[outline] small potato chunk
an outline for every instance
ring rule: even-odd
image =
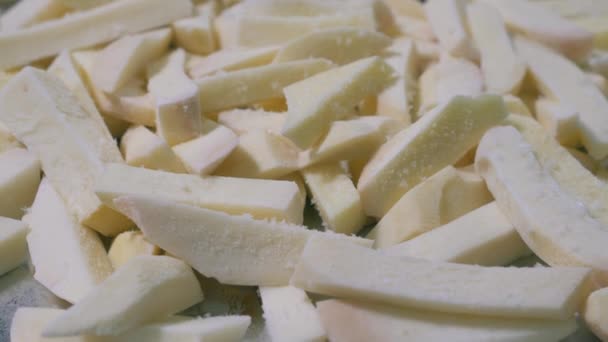
[[[0,216],[10,217],[16,219],[21,219],[24,213],[24,210],[32,204],[41,179],[41,170],[40,163],[35,155],[22,148],[16,148],[0,153]]]
[[[28,227],[24,222],[0,216],[0,276],[17,267],[27,259],[28,250],[27,252],[26,236],[28,233]]]
[[[114,268],[117,269],[122,266],[135,257],[139,255],[158,255],[162,254],[162,250],[157,246],[148,242],[141,232],[137,231],[128,231],[122,233],[115,237],[108,251],[108,256]]]
[[[164,140],[143,126],[133,126],[125,133],[121,140],[120,148],[125,158],[127,164],[134,166],[180,173],[185,173],[186,171],[183,165],[177,156]]]
[[[217,44],[216,44],[212,25],[213,19],[208,15],[201,15],[193,17],[181,19],[171,24],[175,36],[175,40],[178,46],[193,54],[206,55],[216,50]]]

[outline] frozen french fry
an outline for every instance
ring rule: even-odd
[[[211,16],[207,14],[203,14],[194,17],[181,19],[172,23],[172,27],[177,45],[189,52],[195,54],[206,55],[216,50],[217,43],[216,45],[213,29],[213,20]]]
[[[401,121],[406,124],[411,123],[415,97],[416,86],[415,81],[418,75],[419,66],[417,53],[412,40],[396,40],[388,50],[390,55],[385,58],[386,63],[394,69],[398,76],[398,78],[396,82],[379,93],[377,99],[377,114],[381,116],[387,116]]]
[[[265,65],[272,62],[279,48],[277,47],[261,47],[259,48],[243,48],[223,49],[215,52],[203,57],[193,57],[192,55],[186,65],[189,75],[194,79],[213,74],[220,71],[231,71]]]
[[[539,123],[546,129],[548,134],[555,138],[561,144],[565,146],[576,146],[580,140],[580,126],[579,115],[577,111],[565,104],[545,98],[539,98],[535,103],[535,107],[536,117]]]
[[[117,269],[122,266],[135,257],[139,255],[158,255],[162,254],[162,250],[158,247],[146,240],[146,239],[140,231],[126,231],[116,236],[112,242],[107,255],[114,269]]]
[[[474,59],[478,59],[478,53],[468,32],[466,17],[466,10],[467,0],[429,0],[424,6],[427,19],[436,35],[443,50],[455,57]]]
[[[41,167],[38,158],[33,154],[22,148],[14,148],[0,153],[0,192],[0,216],[10,217],[16,219],[21,219],[27,207],[31,205],[33,201],[40,182],[41,172]]]
[[[121,140],[120,147],[127,164],[138,167],[143,167],[156,170],[163,170],[171,172],[185,173],[186,169],[176,154],[166,142],[160,137],[152,132],[147,128],[143,126],[133,126],[126,131]]]
[[[258,130],[270,131],[274,133],[280,133],[286,118],[286,114],[282,113],[269,112],[262,110],[240,109],[235,109],[233,110],[223,111],[218,116],[218,122],[223,125],[229,128],[237,134],[241,135],[251,131]]]
[[[0,30],[4,32],[15,31],[29,27],[42,22],[60,17],[70,10],[59,1],[53,0],[24,0],[16,3],[7,11],[0,16]]]

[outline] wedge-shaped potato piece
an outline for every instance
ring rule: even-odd
[[[432,110],[408,128],[395,135],[379,149],[364,169],[358,183],[358,187],[366,213],[368,216],[382,217],[407,191],[445,167],[454,163],[470,149],[476,145],[483,134],[488,128],[501,122],[507,116],[502,99],[494,95],[485,95],[474,99],[458,97]]]
[[[588,326],[594,333],[598,337],[603,341],[608,340],[608,289],[604,288],[594,292],[588,297],[584,313],[584,319]]]
[[[500,266],[509,264],[519,258],[530,254],[530,251],[512,225],[500,211],[496,204],[492,202],[468,213],[448,223],[400,244],[388,248],[384,251],[391,255],[412,257],[430,260],[489,266]]]
[[[585,57],[591,50],[593,43],[593,34],[541,6],[525,0],[511,0],[507,1],[497,0],[483,0],[500,11],[501,15],[510,29],[523,34],[532,39],[540,42],[548,46],[566,56],[573,59],[577,59]]]
[[[386,63],[394,69],[398,76],[397,81],[392,85],[388,87],[378,94],[377,101],[377,114],[383,116],[387,116],[401,121],[409,125],[412,121],[411,114],[415,97],[416,83],[415,81],[418,75],[418,57],[412,40],[396,40],[388,50],[390,55],[385,58]]]
[[[180,160],[174,152],[163,139],[152,132],[147,128],[143,126],[133,126],[122,136],[120,148],[125,158],[127,164],[134,166],[180,173],[185,173],[186,169]]]
[[[15,268],[27,260],[28,251],[26,241],[26,236],[28,233],[28,228],[25,223],[9,218],[0,216],[0,276]]]
[[[420,260],[415,258],[397,257],[342,241],[311,238],[304,249],[289,284],[313,293],[348,298],[358,298],[391,305],[437,311],[505,317],[564,319],[571,318],[589,292],[589,269],[580,267],[536,268],[518,268],[486,267]]]
[[[114,268],[117,269],[138,255],[158,255],[162,254],[162,250],[158,247],[146,240],[146,239],[140,231],[129,231],[121,233],[115,237],[108,251],[108,256]]]
[[[505,94],[507,95],[503,95],[503,100],[505,104],[506,108],[509,113],[514,114],[530,117],[532,117],[530,110],[524,101],[519,97],[509,94]]]
[[[239,109],[232,110],[221,112],[218,117],[218,122],[223,125],[229,128],[237,134],[241,135],[251,131],[258,130],[270,131],[276,133],[280,133],[286,119],[286,115],[282,113],[269,112],[262,110]]]
[[[581,126],[580,133],[582,142],[592,157],[599,159],[608,156],[608,100],[591,80],[573,63],[553,51],[538,44],[521,38],[516,38],[515,42],[518,51],[525,60],[540,89],[544,95],[574,109],[578,113]]]
[[[222,163],[239,144],[239,138],[232,130],[224,126],[216,124],[212,120],[207,120],[202,124],[207,127],[207,132],[195,139],[180,144],[173,147],[175,153],[185,166],[189,173],[203,176],[213,173],[218,166]]]
[[[4,152],[0,153],[0,190],[0,216],[11,217],[9,218],[19,219],[23,216],[24,210],[32,204],[40,181],[41,171],[39,162],[35,155],[22,148],[15,148]]]
[[[255,102],[281,97],[283,88],[291,84],[331,68],[333,64],[325,59],[311,59],[307,60],[287,62],[245,69],[200,78],[195,80],[199,88],[202,110],[206,113],[251,104]]]
[[[0,92],[0,120],[37,156],[48,179],[66,202],[69,209],[77,218],[79,222],[96,230],[105,235],[114,235],[128,228],[131,223],[125,217],[103,205],[94,193],[92,188],[97,177],[101,174],[103,167],[101,158],[97,155],[88,137],[79,132],[79,121],[89,117],[78,101],[62,83],[59,79],[47,73],[27,67],[12,79]]]
[[[473,341],[522,342],[534,341],[541,342],[549,342],[561,340],[577,330],[577,324],[574,318],[565,321],[559,320],[540,320],[496,318],[448,314],[400,308],[357,302],[338,300],[326,300],[317,303],[317,309],[331,341],[402,341],[405,335],[409,339],[419,341],[441,341],[468,342]]]
[[[62,199],[47,179],[43,179],[32,207],[28,214],[23,219],[29,226],[31,230],[27,237],[27,241],[34,270],[34,278],[57,296],[71,303],[76,303],[108,277],[113,271],[109,258],[101,241],[95,232],[79,224],[71,214]]]
[[[580,140],[580,125],[578,113],[567,105],[560,103],[556,101],[544,98],[539,98],[535,103],[535,107],[536,117],[539,123],[545,128],[548,133],[564,146],[576,146]]]
[[[291,85],[283,89],[287,100],[289,110],[287,119],[283,129],[283,134],[290,139],[298,146],[302,148],[307,148],[313,145],[329,128],[332,121],[345,117],[352,113],[356,105],[366,96],[376,94],[389,85],[393,79],[393,70],[378,57],[369,57],[332,70],[327,71]]]
[[[195,54],[206,55],[216,50],[216,44],[214,35],[212,21],[214,20],[208,15],[199,15],[194,17],[181,19],[172,23],[172,27],[177,45],[189,52]]]
[[[105,123],[88,92],[86,87],[72,58],[71,54],[67,51],[62,51],[48,68],[48,72],[54,75],[61,80],[64,84],[78,100],[78,102],[87,115],[86,117],[69,116],[70,123],[74,125],[76,129],[84,135],[102,161],[107,162],[119,162],[123,161],[121,154]]]
[[[369,246],[371,241],[355,237],[348,237],[330,232],[309,231],[306,227],[273,221],[256,220],[246,216],[233,216],[220,212],[147,197],[126,196],[115,200],[115,205],[124,213],[133,219],[149,240],[170,253],[186,261],[205,276],[212,277],[225,284],[267,286],[280,286],[287,285],[306,242],[312,237],[317,236],[322,240],[344,240],[347,244],[356,243]]]
[[[284,45],[278,52],[275,58],[274,62],[284,62],[312,58],[325,58],[339,65],[347,64],[363,58],[378,54],[382,50],[391,44],[391,39],[384,35],[375,31],[358,28],[339,27],[316,31],[295,39]]]
[[[184,73],[184,67],[186,56],[184,51],[180,49],[173,52],[156,64],[150,67],[149,72],[150,76],[148,84],[148,89],[156,102],[156,129],[158,134],[171,146],[196,138],[201,132],[200,102],[197,85]]]
[[[236,215],[248,214],[255,218],[285,221],[301,225],[303,217],[304,202],[300,196],[297,185],[288,181],[262,180],[222,177],[211,177],[203,178],[193,175],[184,175],[114,164],[109,164],[97,185],[98,195],[111,207],[115,198],[127,195],[151,196],[157,198],[164,198],[178,202],[225,212]]]
[[[451,56],[476,60],[478,57],[478,53],[468,32],[466,16],[466,10],[467,0],[429,0],[424,6],[427,19],[436,35],[443,50],[447,51]]]
[[[504,22],[499,11],[489,5],[482,3],[475,3],[467,6],[467,16],[469,25],[473,39],[480,52],[481,60],[481,68],[483,75],[486,91],[490,93],[506,94],[509,93],[517,93],[524,78],[526,69],[525,65],[516,54],[513,47]]]
[[[136,124],[151,126],[155,126],[155,107],[154,100],[145,90],[142,80],[135,78],[128,81],[126,85],[113,94],[105,93],[92,82],[92,75],[95,59],[99,52],[92,50],[85,50],[72,53],[72,57],[79,68],[87,85],[89,91],[100,111],[104,116],[108,116]]]
[[[110,41],[123,35],[138,32],[167,24],[177,19],[190,15],[192,11],[192,3],[187,0],[179,0],[169,4],[163,0],[130,0],[126,1],[118,1],[90,10],[81,12],[59,19],[14,32],[0,33],[0,50],[4,52],[0,57],[0,69],[5,69],[25,64],[46,57],[50,57],[66,49],[70,50],[89,46]]]
[[[241,135],[238,140],[238,144],[234,150],[215,171],[216,175],[250,178],[265,178],[272,179],[279,178],[292,172],[299,168],[299,149],[288,139],[279,134],[268,131],[257,130]]]
[[[476,158],[476,168],[486,181],[501,210],[515,226],[523,240],[539,257],[552,266],[567,265],[578,265],[592,268],[598,281],[605,283],[608,281],[608,256],[604,251],[608,233],[606,226],[591,215],[585,204],[580,202],[561,188],[558,182],[544,169],[536,158],[533,149],[513,127],[498,127],[491,130],[483,137],[478,148]]]
[[[50,337],[72,336],[82,334],[107,335],[118,335],[147,323],[168,317],[201,301],[203,297],[199,282],[190,267],[182,261],[171,257],[163,256],[137,256],[120,268],[97,287],[74,305],[50,322],[43,331],[43,336]]]
[[[320,342],[326,340],[325,331],[321,323],[318,313],[305,292],[298,288],[290,286],[282,287],[260,287],[259,291],[262,302],[265,322],[271,341],[301,341]]]
[[[94,63],[92,75],[92,82],[101,90],[108,93],[114,93],[123,86],[130,79],[143,70],[148,63],[160,57],[168,48],[171,41],[171,30],[167,28],[135,35],[127,35],[113,42],[100,51],[97,55]]]
[[[259,48],[233,48],[220,50],[203,57],[195,56],[190,56],[186,66],[189,75],[193,78],[199,78],[221,71],[230,71],[261,66],[271,63],[280,47],[261,47]]]
[[[434,175],[428,178],[408,191],[382,218],[370,234],[375,238],[375,248],[385,248],[406,241],[449,222],[491,201],[492,197],[485,185],[483,179],[474,173],[455,169],[450,165]]]
[[[348,175],[338,162],[330,163],[314,165],[302,170],[301,173],[310,191],[313,202],[323,220],[323,224],[325,228],[336,232],[349,235],[357,233],[367,221],[361,203],[360,196]]]
[[[42,22],[60,17],[70,10],[58,1],[54,0],[24,0],[16,3],[5,12],[1,13],[0,20],[0,30],[3,32],[17,31],[17,30],[26,28]]]
[[[119,336],[103,337],[87,335],[59,338],[47,338],[41,337],[42,330],[49,323],[66,311],[54,308],[44,308],[20,307],[15,313],[11,326],[11,338],[13,342],[50,342],[54,341],[69,342],[91,342],[95,341],[122,342],[144,341],[149,342],[172,342],[184,340],[189,341],[231,342],[241,341],[251,321],[249,316],[229,316],[198,318],[193,318],[181,316],[173,316],[158,322],[147,324]]]

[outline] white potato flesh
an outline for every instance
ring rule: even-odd
[[[112,265],[116,269],[117,269],[125,264],[133,258],[139,255],[161,255],[163,250],[147,241],[140,231],[127,231],[120,234],[114,238],[107,254]]]
[[[185,173],[186,169],[180,160],[168,144],[160,137],[152,132],[147,128],[143,126],[133,126],[126,131],[121,140],[120,148],[128,165],[157,170],[162,170],[179,173]]]
[[[0,216],[19,219],[24,215],[25,209],[31,205],[33,201],[41,179],[41,168],[39,160],[33,153],[21,148],[14,148],[0,153]]]
[[[17,267],[27,260],[28,249],[26,242],[26,236],[29,230],[26,224],[22,221],[0,216],[0,276]]]

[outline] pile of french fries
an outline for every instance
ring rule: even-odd
[[[28,260],[35,279],[70,305],[66,309],[22,307],[13,315],[11,342],[74,341],[239,341],[248,337],[252,317],[245,315],[188,317],[179,313],[205,300],[200,280],[213,278],[222,285],[259,287],[265,330],[263,339],[271,341],[560,341],[586,325],[598,338],[608,342],[608,8],[606,0],[430,0],[423,4],[413,0],[173,0],[22,0],[0,16],[0,276]],[[323,227],[304,225],[306,201],[316,208]],[[512,262],[535,254],[543,262],[531,267],[513,267]]]

